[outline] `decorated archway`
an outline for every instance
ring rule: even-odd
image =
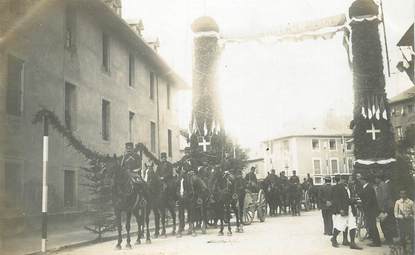
[[[223,157],[225,135],[218,97],[217,72],[218,61],[221,50],[220,44],[253,40],[263,37],[274,37],[275,42],[297,41],[320,38],[329,39],[338,33],[343,33],[346,46],[346,51],[353,77],[354,104],[353,111],[353,119],[349,126],[353,130],[355,169],[361,171],[369,169],[376,171],[391,169],[395,158],[394,138],[390,121],[390,113],[385,90],[385,80],[382,51],[379,27],[382,23],[382,14],[381,7],[372,0],[356,0],[350,7],[347,14],[327,18],[299,25],[295,24],[271,33],[259,34],[241,38],[229,38],[221,37],[219,27],[213,19],[206,16],[196,19],[192,25],[194,34],[193,89],[193,109],[189,132],[191,136],[191,148],[196,151],[209,152]]]

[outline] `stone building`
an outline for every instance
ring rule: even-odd
[[[311,131],[309,132],[297,133],[288,135],[280,136],[262,143],[262,150],[264,153],[264,162],[266,171],[270,171],[270,169],[275,169],[277,174],[284,170],[287,176],[291,176],[294,169],[302,181],[309,173],[314,179],[315,184],[319,184],[323,183],[323,177],[328,175],[332,176],[338,174],[348,174],[352,173],[353,167],[353,146],[350,133],[335,133]]]
[[[395,139],[398,141],[404,138],[405,133],[408,127],[415,126],[415,86],[411,86],[410,88],[397,95],[389,100],[391,111],[391,120],[395,135]]]
[[[71,129],[74,135],[90,148],[105,154],[122,153],[125,141],[142,142],[157,156],[162,152],[167,152],[170,160],[175,161],[179,159],[179,124],[175,97],[179,91],[188,87],[182,80],[141,36],[121,18],[121,1],[81,0],[5,0],[0,3],[0,97],[0,126],[0,194],[6,194],[6,207],[18,209],[25,216],[37,216],[41,211],[42,147],[42,125],[32,125],[32,118],[42,107],[53,111],[66,126]],[[87,209],[88,193],[82,185],[84,181],[82,167],[87,166],[85,158],[69,146],[64,138],[51,128],[49,139],[49,166],[48,170],[49,198],[48,208],[52,215],[78,213]]]

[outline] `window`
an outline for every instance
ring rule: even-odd
[[[69,5],[66,7],[65,14],[66,19],[65,22],[66,29],[65,34],[65,47],[68,49],[74,49],[75,45],[75,31],[76,25],[75,20],[75,10],[74,6]]]
[[[129,141],[132,142],[133,140],[134,124],[135,117],[135,113],[130,111],[129,114]]]
[[[7,88],[6,107],[7,113],[11,115],[20,116],[22,112],[22,108],[23,106],[22,102],[23,88],[23,80],[24,66],[22,61],[13,56],[9,55],[8,59],[7,83],[8,82]]]
[[[108,141],[110,138],[110,102],[105,100],[102,100],[102,139],[106,141]]]
[[[318,150],[320,148],[320,144],[318,139],[312,139],[312,146],[313,150]]]
[[[155,152],[156,150],[156,124],[153,122],[151,122],[150,125],[151,141],[150,146],[151,144],[150,148],[152,152]]]
[[[102,62],[103,68],[105,72],[110,72],[110,58],[109,41],[109,37],[104,32],[102,35]]]
[[[172,157],[173,152],[172,147],[172,132],[169,128],[168,130],[168,156],[171,157]]]
[[[129,85],[130,87],[134,87],[135,79],[135,59],[134,55],[130,54],[129,59]]]
[[[317,184],[322,184],[322,178],[320,177],[315,177],[314,183]]]
[[[152,99],[154,99],[155,89],[155,77],[153,72],[150,72],[150,99],[154,100]]]
[[[348,172],[351,173],[353,172],[353,159],[352,158],[348,158],[347,160],[348,164],[347,162],[348,166]]]
[[[353,149],[353,145],[352,142],[346,142],[346,149],[347,151],[351,151]]]
[[[403,132],[402,127],[396,127],[396,132],[397,138],[398,140],[402,140],[404,136],[403,137]]]
[[[6,161],[5,164],[5,183],[4,181],[5,187],[6,203],[6,207],[15,208],[20,206],[21,200],[22,189],[21,180],[22,169],[20,164],[16,162],[12,162]]]
[[[167,105],[167,109],[170,109],[171,99],[171,88],[169,83],[167,83],[166,88],[167,91],[166,94]]]
[[[321,174],[321,160],[319,159],[313,159],[313,166],[314,174],[319,175]]]
[[[329,142],[329,146],[330,150],[336,150],[337,149],[336,140],[337,139],[330,139]]]
[[[21,14],[22,12],[22,0],[13,0],[9,1],[9,9],[11,13],[16,14]]]
[[[333,174],[337,174],[339,173],[338,160],[336,159],[331,159],[330,161],[331,169],[331,173]]]
[[[76,126],[76,88],[75,86],[71,84],[66,82],[65,85],[65,99],[64,103],[65,113],[64,111],[65,119],[65,123],[67,128],[71,130],[73,130]]]
[[[65,170],[64,173],[64,206],[67,207],[71,207],[75,206],[75,171],[69,170]]]
[[[414,112],[414,105],[413,104],[409,104],[408,106],[407,104],[407,112],[408,114]]]

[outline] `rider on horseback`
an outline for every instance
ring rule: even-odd
[[[134,146],[132,142],[127,142],[125,145],[125,152],[121,160],[121,167],[126,170],[130,177],[133,182],[137,184],[142,183],[141,172],[141,159],[139,155],[134,151]]]
[[[171,163],[167,161],[167,155],[164,151],[163,153],[162,151],[160,161],[161,161],[157,168],[156,172],[160,177],[160,178],[163,182],[168,187],[172,184],[173,178],[173,167]]]

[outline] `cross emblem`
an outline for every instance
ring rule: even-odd
[[[203,147],[203,152],[206,152],[207,150],[207,146],[211,145],[210,144],[210,142],[209,142],[204,138],[206,137],[202,137],[201,142],[198,143],[198,145]]]
[[[366,131],[366,133],[369,133],[367,134],[371,133],[372,137],[372,140],[376,140],[376,133],[380,133],[382,131],[378,129],[375,129],[375,127],[373,123],[371,125],[371,129]]]

